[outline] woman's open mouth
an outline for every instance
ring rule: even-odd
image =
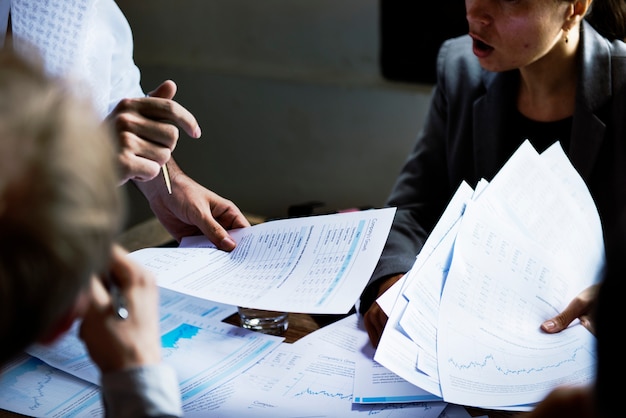
[[[472,35],[473,43],[473,52],[477,57],[482,58],[483,58],[489,55],[494,49],[494,48],[481,40],[473,36]]]

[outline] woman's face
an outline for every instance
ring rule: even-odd
[[[546,55],[560,42],[564,42],[563,28],[573,3],[556,0],[465,0],[466,10],[466,16],[469,26],[469,33],[473,40],[473,52],[478,58],[482,67],[491,71],[504,71],[524,67],[537,61]]]

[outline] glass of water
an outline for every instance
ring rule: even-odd
[[[288,312],[265,310],[242,307],[238,307],[238,312],[241,326],[244,328],[272,335],[283,336],[288,328]]]

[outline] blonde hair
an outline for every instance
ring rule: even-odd
[[[0,56],[0,340],[0,365],[47,333],[72,307],[81,291],[85,289],[92,274],[103,270],[107,265],[112,243],[122,223],[124,203],[119,188],[111,135],[97,118],[95,111],[87,101],[71,95],[63,82],[46,76],[41,65],[31,58],[19,57],[9,51],[1,51]]]

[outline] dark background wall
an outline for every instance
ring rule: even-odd
[[[443,28],[451,22],[448,6],[439,5],[435,17],[429,2],[388,0],[189,0],[184,2],[117,0],[133,30],[135,41],[135,59],[142,72],[142,86],[147,92],[166,79],[173,79],[178,85],[177,100],[196,115],[204,133],[199,141],[182,136],[173,154],[184,170],[200,183],[236,202],[244,211],[268,217],[285,217],[290,206],[311,201],[323,202],[319,212],[345,208],[382,205],[421,127],[429,102],[433,81],[423,71],[433,72],[435,46],[443,35],[432,29],[432,19],[437,18]],[[131,204],[129,226],[149,217],[151,213],[142,196],[131,186],[127,186]]]
[[[380,13],[381,35],[380,54],[381,70],[382,76],[391,81],[396,81],[431,84],[435,83],[435,64],[437,52],[443,40],[468,33],[467,22],[465,16],[465,3],[460,0],[416,1],[394,0],[380,0]]]

